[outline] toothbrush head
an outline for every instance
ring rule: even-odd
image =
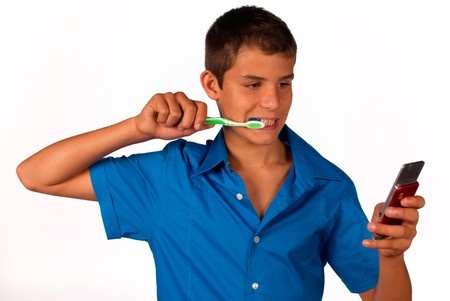
[[[265,127],[265,124],[260,118],[252,117],[251,118],[250,117],[246,123],[246,127],[252,129],[260,129]]]

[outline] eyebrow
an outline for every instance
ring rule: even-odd
[[[258,81],[262,81],[266,79],[266,78],[253,75],[245,75],[241,77],[244,79],[246,79]],[[293,80],[294,76],[293,72],[292,74],[287,75],[280,78],[279,80]]]

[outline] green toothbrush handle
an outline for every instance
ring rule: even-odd
[[[219,117],[207,117],[204,123],[207,124],[221,125],[225,125],[226,123],[223,118]]]

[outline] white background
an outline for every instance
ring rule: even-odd
[[[111,124],[136,114],[154,93],[181,90],[193,97],[210,103],[210,115],[215,115],[215,107],[200,88],[199,75],[203,69],[203,39],[208,28],[215,18],[230,8],[249,3],[238,1],[85,1],[19,1],[1,1],[0,8],[0,132],[1,136],[0,259],[0,301],[57,300],[156,300],[153,259],[146,243],[123,239],[107,242],[97,203],[53,197],[29,192],[21,186],[15,174],[17,164],[31,154],[56,140]],[[414,300],[448,300],[449,208],[448,192],[449,148],[450,18],[446,1],[359,1],[343,0],[285,1],[255,1],[281,17],[290,25],[299,45],[298,63],[295,70],[294,101],[288,124],[328,158],[346,171],[354,180],[364,209],[369,216],[375,204],[384,199],[402,162],[426,160],[418,193],[425,196],[428,203],[421,213],[417,236],[406,256],[414,288]],[[324,300],[359,300],[358,295],[351,295],[328,267]],[[121,154],[159,149],[164,143],[154,141],[117,151]],[[199,141],[215,137],[216,130],[190,137]]]

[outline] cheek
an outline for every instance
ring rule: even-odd
[[[245,110],[245,108],[244,107],[235,102],[230,101],[226,102],[217,101],[219,111],[223,117],[234,118],[232,117],[237,117],[239,113]]]
[[[285,106],[285,110],[288,111],[290,110],[292,103],[291,99],[290,101],[286,102]]]
[[[244,111],[250,108],[252,104],[247,101],[244,101],[245,97],[245,96],[238,93],[234,93],[231,91],[226,92],[228,93],[223,93],[221,94],[221,98],[217,101],[217,105],[219,109],[219,111],[223,113],[228,115],[233,114]]]
[[[282,99],[283,99],[283,106],[288,109],[291,107],[293,99],[293,95],[291,90],[290,92],[285,94]]]

